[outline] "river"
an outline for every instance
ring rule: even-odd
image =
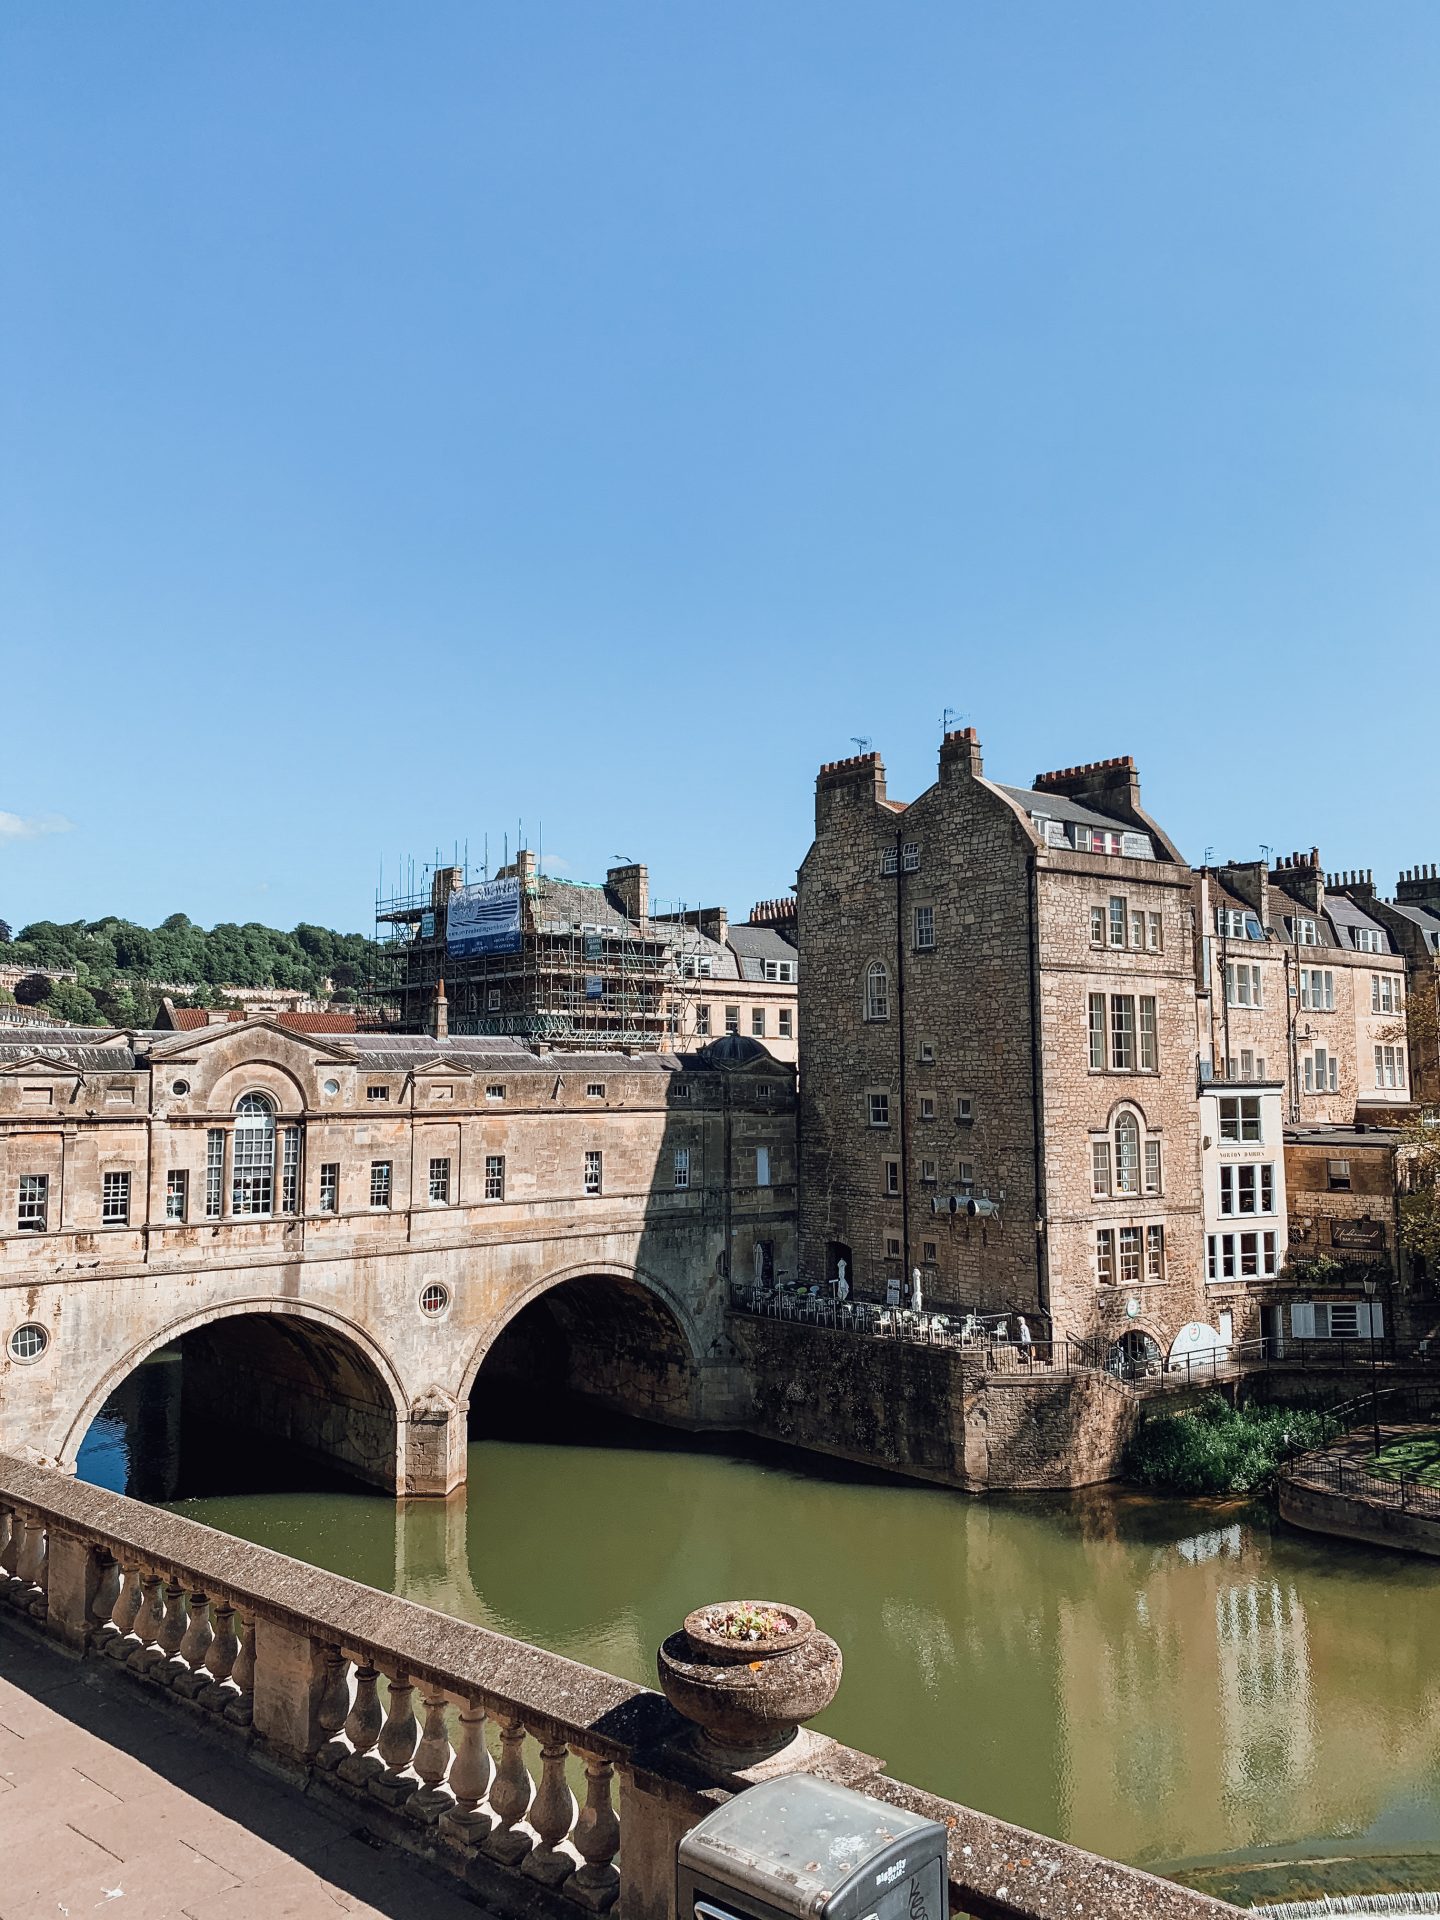
[[[175,1512],[653,1686],[655,1647],[692,1606],[723,1597],[779,1598],[807,1608],[844,1648],[845,1680],[820,1725],[918,1785],[1083,1846],[1244,1899],[1440,1883],[1440,1565],[1307,1537],[1282,1527],[1262,1508],[1164,1501],[1111,1489],[1041,1500],[979,1500],[749,1443],[585,1418],[564,1432],[526,1433],[513,1410],[470,1446],[468,1492],[447,1503],[405,1503],[310,1473],[213,1434],[178,1449],[176,1363],[162,1356],[135,1375],[93,1430],[81,1455],[81,1477],[144,1497],[165,1491]]]

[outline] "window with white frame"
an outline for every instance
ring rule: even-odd
[[[1226,1164],[1220,1166],[1220,1211],[1222,1215],[1270,1214],[1275,1211],[1274,1163]]]
[[[1335,1005],[1334,972],[1328,969],[1301,968],[1299,972],[1299,1003],[1302,1010],[1323,1011],[1334,1011]]]
[[[48,1210],[49,1176],[42,1174],[22,1174],[19,1179],[17,1215],[17,1228],[21,1231],[45,1233],[47,1226]]]
[[[584,1157],[584,1194],[592,1197],[600,1195],[602,1191],[603,1175],[603,1156],[601,1150],[586,1150]]]
[[[938,1165],[936,1160],[932,1158],[923,1158],[921,1162],[921,1179],[923,1184],[936,1184],[938,1177]]]
[[[673,1185],[676,1190],[687,1190],[690,1185],[690,1148],[682,1146],[674,1149],[673,1158]]]
[[[972,1192],[975,1182],[974,1162],[966,1160],[961,1160],[957,1163],[956,1176],[956,1183],[959,1191],[967,1195]]]
[[[340,1163],[321,1163],[319,1174],[318,1211],[333,1214],[338,1212]]]
[[[1238,1055],[1229,1056],[1226,1077],[1231,1080],[1251,1081],[1265,1079],[1266,1058],[1249,1048],[1242,1048]]]
[[[207,1134],[205,1216],[212,1219],[221,1217],[223,1210],[224,1170],[226,1134],[224,1129],[208,1129]]]
[[[757,1146],[755,1150],[755,1184],[757,1188],[769,1188],[771,1181],[770,1150],[768,1146]]]
[[[371,1208],[379,1210],[389,1209],[391,1205],[392,1185],[392,1163],[388,1161],[373,1161],[370,1167],[370,1179],[369,1202]]]
[[[168,1169],[166,1179],[165,1213],[167,1221],[182,1223],[186,1220],[188,1211],[188,1171],[184,1169]]]
[[[1108,1197],[1112,1191],[1112,1167],[1111,1144],[1108,1137],[1102,1140],[1094,1140],[1091,1144],[1092,1194],[1097,1197]]]
[[[1381,953],[1387,950],[1385,936],[1375,929],[1358,927],[1353,930],[1356,950],[1369,953]]]
[[[1119,896],[1112,896],[1108,903],[1108,945],[1113,948],[1124,948],[1126,944],[1126,936],[1128,919],[1128,909],[1126,900]]]
[[[1143,1072],[1154,1072],[1158,1070],[1157,1010],[1155,997],[1141,995],[1138,1002],[1139,1031],[1139,1070]]]
[[[796,978],[796,963],[792,961],[782,961],[766,960],[764,964],[764,978],[768,981],[783,983],[793,983]]]
[[[1110,1000],[1110,1066],[1113,1071],[1133,1071],[1136,1065],[1135,1000],[1134,995],[1111,995]]]
[[[1116,1276],[1115,1259],[1115,1229],[1103,1227],[1096,1232],[1096,1273],[1098,1282],[1103,1285],[1114,1285]]]
[[[276,1134],[275,1109],[267,1095],[252,1092],[243,1095],[237,1105],[232,1141],[232,1213],[238,1217],[264,1217],[273,1213]]]
[[[724,1014],[725,1024],[725,1032],[730,1035],[738,1036],[740,1031],[740,1007],[736,1005],[726,1005]]]
[[[1259,964],[1228,962],[1225,970],[1227,1004],[1234,1007],[1257,1008],[1262,1007],[1262,973]]]
[[[1377,1014],[1397,1014],[1403,1011],[1403,992],[1401,978],[1398,974],[1373,974],[1371,978],[1371,1012]]]
[[[919,1101],[919,1117],[921,1121],[934,1121],[936,1117],[936,1100],[934,1095],[928,1094],[921,1094]]]
[[[1103,947],[1106,943],[1107,910],[1104,906],[1097,903],[1090,907],[1090,943],[1092,947]]]
[[[502,1102],[506,1099],[507,1091],[505,1084],[496,1083],[486,1085],[485,1094],[487,1102]]]
[[[1152,952],[1163,952],[1164,946],[1163,915],[1158,912],[1150,912],[1147,916],[1147,949]]]
[[[448,1206],[451,1198],[451,1160],[449,1156],[429,1158],[428,1171],[428,1192],[431,1205]]]
[[[1141,1279],[1142,1231],[1139,1226],[1125,1226],[1118,1230],[1118,1274],[1120,1286],[1138,1285]]]
[[[1216,908],[1217,931],[1226,939],[1248,939],[1256,941],[1263,940],[1264,934],[1257,915],[1252,911],[1221,907]]]
[[[280,1139],[281,1157],[281,1213],[293,1216],[299,1209],[300,1183],[300,1129],[294,1125],[281,1130]]]
[[[390,1086],[383,1084],[372,1084],[366,1086],[366,1095],[367,1101],[376,1102],[387,1102],[390,1097]]]
[[[779,1008],[777,1012],[777,1019],[778,1037],[786,1039],[794,1037],[794,1019],[793,1010],[789,1008]]]
[[[904,843],[902,857],[902,867],[906,873],[920,871],[920,847],[918,842],[911,841]]]
[[[606,1083],[600,1082],[591,1082],[586,1085],[585,1093],[587,1098],[603,1100],[606,1096]]]
[[[868,1095],[868,1103],[869,1125],[873,1128],[887,1128],[890,1124],[890,1097],[888,1091],[871,1091]]]
[[[1163,1282],[1165,1275],[1165,1254],[1164,1227],[1160,1224],[1152,1224],[1145,1228],[1145,1277],[1148,1282]]]
[[[897,1197],[900,1192],[900,1162],[894,1158],[886,1158],[882,1164],[882,1178],[883,1190],[887,1197]]]
[[[708,1037],[710,1033],[710,1009],[708,1005],[701,1003],[695,1007],[695,1032],[698,1037]]]
[[[1091,1071],[1103,1071],[1106,1065],[1106,996],[1102,993],[1091,993],[1088,997],[1089,1063]]]
[[[1318,1094],[1338,1091],[1339,1064],[1338,1056],[1325,1047],[1317,1046],[1302,1059],[1304,1092]]]
[[[893,846],[882,849],[881,856],[880,869],[882,876],[894,876],[898,871],[898,857],[897,850]]]
[[[867,1021],[889,1021],[889,980],[887,968],[880,961],[872,961],[867,968],[865,979],[865,1017]]]
[[[130,1224],[131,1176],[130,1171],[111,1171],[103,1173],[101,1220],[104,1225],[125,1226]]]
[[[917,950],[931,950],[935,945],[934,909],[931,905],[915,906],[914,913],[914,945]]]
[[[1161,1144],[1159,1137],[1147,1136],[1144,1145],[1144,1192],[1153,1196],[1163,1191],[1162,1175]]]
[[[1386,1089],[1402,1089],[1406,1083],[1405,1047],[1389,1044],[1376,1044],[1374,1050],[1375,1087]]]
[[[1259,1096],[1221,1096],[1218,1101],[1220,1139],[1227,1142],[1244,1143],[1256,1143],[1262,1140],[1261,1105]]]
[[[501,990],[497,987],[492,987],[487,990],[487,1011],[499,1011],[501,1004]]]
[[[1318,931],[1316,919],[1308,917],[1298,917],[1293,920],[1295,944],[1308,947],[1318,945]]]
[[[483,1184],[483,1196],[486,1201],[503,1201],[505,1197],[505,1180],[506,1174],[505,1155],[490,1154],[485,1157]]]
[[[1274,1230],[1218,1233],[1207,1237],[1207,1276],[1210,1281],[1224,1281],[1246,1278],[1273,1277],[1278,1269],[1278,1235]]]
[[[885,1240],[886,1258],[891,1259],[898,1259],[902,1257],[902,1243],[899,1235],[886,1235]]]
[[[1140,1180],[1140,1128],[1136,1116],[1128,1111],[1122,1111],[1116,1118],[1114,1130],[1115,1193],[1122,1195],[1132,1195],[1139,1192]]]
[[[766,1032],[766,1018],[765,1007],[752,1007],[751,1016],[751,1029],[752,1037],[763,1038]]]

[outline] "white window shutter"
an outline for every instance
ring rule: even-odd
[[[1379,1339],[1384,1336],[1384,1316],[1383,1305],[1379,1300],[1363,1303],[1358,1320],[1359,1332],[1364,1335]]]
[[[1315,1336],[1315,1305],[1311,1302],[1294,1302],[1290,1310],[1291,1328],[1292,1336],[1296,1338],[1310,1338]]]

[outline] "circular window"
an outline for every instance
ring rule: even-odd
[[[15,1360],[28,1363],[39,1359],[48,1348],[49,1336],[45,1328],[35,1323],[26,1323],[15,1329],[8,1342],[9,1353]]]
[[[449,1289],[441,1283],[431,1282],[424,1287],[419,1298],[421,1312],[428,1317],[439,1317],[445,1313],[450,1303]]]
[[[183,1078],[178,1078],[172,1084],[172,1093],[179,1096],[187,1094],[190,1090],[190,1082]]]
[[[339,1082],[332,1078],[326,1080],[323,1085],[323,1090],[326,1095],[332,1097],[338,1095],[340,1088]]]

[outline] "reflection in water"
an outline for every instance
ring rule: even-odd
[[[142,1368],[82,1455],[82,1475],[119,1486],[138,1452],[179,1509],[210,1524],[652,1685],[655,1646],[691,1606],[725,1596],[779,1597],[808,1607],[845,1648],[845,1682],[823,1725],[923,1786],[1089,1847],[1162,1869],[1221,1857],[1440,1854],[1440,1681],[1433,1650],[1440,1567],[1278,1531],[1267,1516],[1102,1490],[1064,1500],[983,1502],[761,1447],[591,1419],[557,1439],[549,1402],[544,1437],[478,1438],[471,1446],[468,1498],[406,1504],[314,1475],[297,1489],[295,1461],[216,1433],[183,1436],[156,1404],[173,1391],[169,1375]],[[513,1403],[494,1424],[511,1437],[526,1430]],[[1281,1875],[1253,1897],[1313,1889]]]

